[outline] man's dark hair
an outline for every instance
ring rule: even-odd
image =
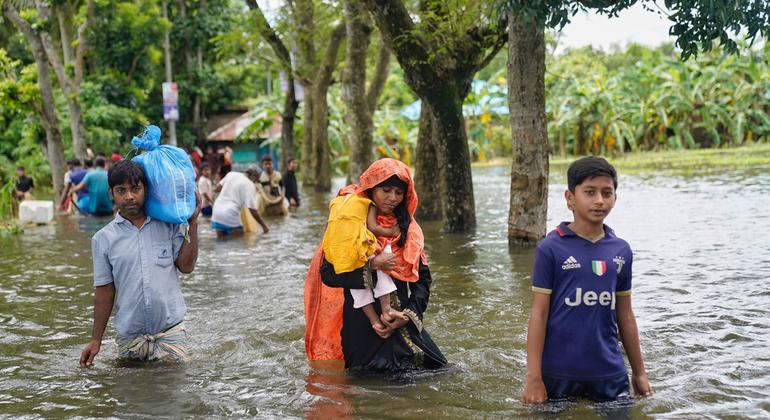
[[[617,173],[615,169],[608,161],[601,157],[595,156],[587,156],[579,159],[573,162],[569,167],[567,172],[568,186],[569,191],[575,193],[575,188],[587,179],[591,179],[600,176],[606,176],[612,179],[615,190],[618,186]]]
[[[264,155],[261,160],[261,162],[263,162],[268,161],[272,163],[273,160],[271,156],[269,155]]]
[[[208,162],[204,162],[199,165],[199,171],[202,171],[203,169],[210,168],[210,166]]]
[[[404,246],[407,238],[407,234],[411,221],[411,217],[408,212],[407,208],[408,202],[410,198],[408,194],[407,183],[400,179],[397,175],[394,175],[374,187],[386,187],[391,186],[401,188],[404,192],[404,199],[399,205],[394,208],[393,212],[397,219],[397,223],[401,231],[401,235],[396,243],[399,246]],[[373,188],[366,191],[370,199],[373,197]]]
[[[103,168],[105,167],[105,159],[104,159],[100,157],[95,160],[95,166]]]
[[[123,159],[114,164],[108,171],[108,184],[110,188],[123,184],[127,182],[131,185],[142,183],[146,188],[147,182],[144,171],[139,164],[128,159]]]
[[[295,158],[291,158],[287,161],[287,165],[292,163],[293,162],[297,161],[296,160]]]
[[[90,159],[85,159],[84,162],[84,166],[88,168],[93,167],[93,161]]]
[[[68,164],[75,166],[80,166],[81,164],[80,160],[75,158],[68,161]]]

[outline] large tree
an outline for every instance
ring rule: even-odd
[[[349,127],[349,141],[350,147],[348,169],[347,173],[348,183],[356,182],[365,169],[370,165],[373,159],[373,114],[376,110],[380,95],[385,85],[389,65],[390,53],[386,45],[380,43],[373,77],[368,89],[366,85],[367,53],[370,43],[373,30],[369,16],[363,7],[363,0],[345,0],[344,5],[347,39],[346,62],[345,75],[343,79],[342,92],[347,109],[346,120]]]
[[[64,150],[54,100],[54,89],[50,71],[50,66],[40,34],[36,32],[32,25],[21,17],[17,9],[7,0],[2,2],[3,15],[14,24],[23,34],[29,45],[37,67],[38,75],[38,84],[40,91],[40,102],[33,105],[40,119],[41,124],[46,134],[46,141],[44,150],[51,169],[55,196],[58,199],[63,190],[65,166]]]
[[[78,1],[64,1],[52,8],[44,0],[35,0],[35,5],[41,21],[38,25],[40,39],[63,93],[68,107],[73,150],[76,157],[83,160],[86,156],[86,130],[80,96],[81,86],[84,76],[84,67],[86,47],[86,33],[93,17],[94,9],[94,0],[88,0],[83,7],[81,22],[77,25],[74,11],[78,9]],[[55,30],[58,25],[59,35],[55,36]],[[74,40],[72,32],[76,33]]]
[[[653,0],[584,0],[577,2],[562,0],[538,0],[534,1],[508,0],[504,4],[508,11],[510,33],[508,77],[510,117],[512,128],[512,168],[508,234],[509,244],[533,243],[546,235],[548,163],[544,92],[545,57],[543,43],[543,32],[546,27],[555,28],[564,27],[577,12],[591,8],[612,17],[635,3],[641,3],[649,8]],[[743,38],[752,40],[758,35],[770,36],[770,2],[762,0],[667,0],[665,4],[671,24],[670,34],[676,37],[676,44],[681,50],[683,59],[697,53],[699,48],[708,51],[716,40],[730,52],[737,51],[736,39]]]
[[[328,141],[328,106],[326,96],[338,63],[338,53],[341,45],[344,40],[345,24],[337,22],[333,8],[317,8],[312,0],[296,0],[289,3],[280,16],[286,30],[281,38],[269,25],[256,1],[246,0],[249,7],[255,11],[258,29],[265,39],[271,46],[285,69],[292,69],[286,72],[303,87],[304,103],[302,156],[303,186],[313,185],[317,190],[328,190],[331,186],[331,168]],[[296,63],[288,54],[288,44],[296,53]],[[325,49],[318,53],[318,42],[326,43]],[[320,28],[317,23],[318,18],[326,24]],[[293,41],[290,45],[285,39]],[[289,99],[287,97],[286,111]]]
[[[474,75],[489,62],[506,42],[505,18],[497,19],[494,13],[483,5],[455,8],[440,0],[422,0],[419,6],[419,20],[416,24],[413,15],[401,0],[366,0],[366,5],[372,14],[383,38],[404,70],[406,81],[427,107],[434,121],[430,126],[436,154],[436,166],[432,166],[418,154],[417,161],[423,160],[415,177],[417,185],[425,185],[429,177],[440,185],[444,230],[450,232],[466,232],[475,229],[476,223],[469,150],[462,108],[464,100],[468,95]]]
[[[294,75],[295,71],[288,48],[281,38],[268,22],[258,4],[255,0],[246,0],[247,5],[253,11],[255,23],[258,31],[261,36],[270,46],[278,60],[287,80],[287,90],[283,105],[282,116],[282,129],[281,133],[282,141],[282,146],[281,167],[286,168],[289,160],[295,158],[294,141],[294,123],[299,102],[297,101],[294,83],[295,79]]]

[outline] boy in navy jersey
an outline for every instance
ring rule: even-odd
[[[573,162],[568,169],[568,190],[564,192],[568,207],[574,214],[574,222],[563,222],[540,242],[536,250],[532,280],[533,300],[527,339],[527,374],[522,395],[523,403],[544,403],[547,399],[584,398],[595,401],[610,401],[629,394],[629,381],[618,341],[622,341],[632,369],[632,384],[636,395],[646,396],[652,393],[642,358],[636,321],[631,306],[632,252],[627,242],[619,238],[603,222],[616,202],[617,172],[604,158],[586,157]]]

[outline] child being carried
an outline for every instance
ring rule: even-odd
[[[392,216],[392,209],[378,209],[376,202],[356,194],[349,194],[333,199],[330,204],[330,213],[327,227],[322,244],[325,257],[335,268],[336,273],[350,272],[363,266],[378,253],[392,253],[392,247],[403,233]],[[391,307],[390,294],[398,289],[389,274],[383,270],[377,270],[377,283],[364,289],[350,289],[355,309],[362,309],[375,330],[384,330],[383,321],[390,323],[397,319],[409,320],[406,314]],[[375,297],[379,302],[382,315],[378,315],[373,305]]]

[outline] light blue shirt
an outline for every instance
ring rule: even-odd
[[[174,225],[149,217],[139,229],[118,213],[113,220],[96,233],[92,239],[92,247],[95,287],[114,283],[116,292],[114,326],[121,337],[133,337],[144,334],[157,334],[181,322],[186,312],[186,306],[181,290],[181,284],[175,263],[184,240],[178,225]]]

